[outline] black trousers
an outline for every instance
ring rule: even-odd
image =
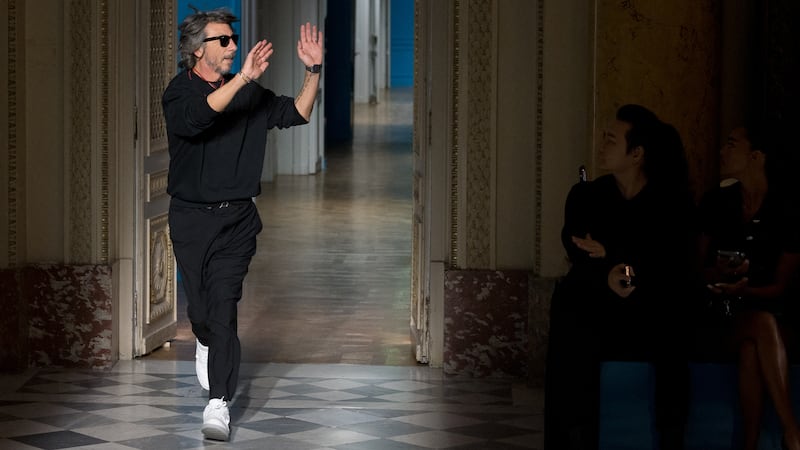
[[[225,202],[221,205],[188,207],[183,203],[172,200],[169,212],[170,235],[188,302],[187,310],[193,333],[202,344],[209,347],[209,360],[208,364],[210,389],[209,398],[223,398],[231,400],[236,391],[241,354],[237,325],[237,307],[242,295],[242,286],[251,260],[256,250],[256,237],[263,227],[255,205],[252,201]]]
[[[655,423],[663,449],[682,449],[683,434],[688,413],[689,391],[689,376],[685,328],[679,324],[686,311],[676,304],[661,304],[659,308],[638,304],[612,295],[604,297],[573,283],[562,283],[556,288],[551,305],[551,324],[546,365],[545,396],[545,450],[597,449],[599,444],[600,365],[604,361],[644,360],[654,363],[655,377]]]

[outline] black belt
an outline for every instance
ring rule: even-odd
[[[254,203],[252,199],[244,199],[232,200],[210,203],[192,202],[174,197],[171,200],[171,204],[178,206],[192,208],[217,209],[226,208],[231,206],[242,205],[250,203]]]

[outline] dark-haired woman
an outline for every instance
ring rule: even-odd
[[[798,293],[791,288],[800,266],[800,222],[797,209],[791,205],[791,199],[768,177],[766,151],[756,127],[742,127],[731,131],[720,153],[721,186],[707,193],[700,204],[702,233],[701,244],[707,288],[715,297],[715,304],[725,304],[727,317],[709,327],[733,345],[728,349],[738,357],[740,399],[743,417],[744,450],[757,450],[765,390],[769,396],[784,430],[784,447],[793,450],[800,450],[800,433],[792,410],[789,390],[786,339],[789,334],[785,325],[794,314],[789,303],[790,292]]]

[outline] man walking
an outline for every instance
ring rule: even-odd
[[[236,392],[241,351],[237,331],[237,306],[250,261],[256,250],[256,237],[263,227],[252,197],[258,196],[268,129],[308,124],[318,88],[323,55],[322,33],[309,23],[300,26],[297,55],[306,68],[304,84],[296,98],[280,96],[254,82],[267,68],[273,51],[272,44],[262,39],[251,49],[237,74],[230,73],[239,40],[230,25],[238,20],[227,8],[197,12],[186,17],[180,26],[179,65],[183,70],[173,78],[164,92],[162,101],[168,137],[170,158],[168,192],[171,197],[169,216],[170,234],[188,302],[188,317],[197,340],[196,371],[201,386],[209,391],[209,402],[204,412],[203,435],[209,439],[227,440],[229,435],[229,414],[227,404]]]

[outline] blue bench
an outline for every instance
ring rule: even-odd
[[[651,365],[644,362],[606,362],[601,365],[600,406],[600,449],[629,450],[658,450],[654,429],[654,373]],[[737,374],[735,364],[691,363],[690,367],[691,387],[691,400],[686,435],[686,450],[727,450],[739,448],[741,441],[741,416],[738,401]],[[759,448],[763,450],[781,450],[781,428],[771,403],[766,400]],[[800,367],[793,367],[790,377],[793,386],[800,386]],[[793,403],[796,416],[800,414],[800,393],[793,392]]]

